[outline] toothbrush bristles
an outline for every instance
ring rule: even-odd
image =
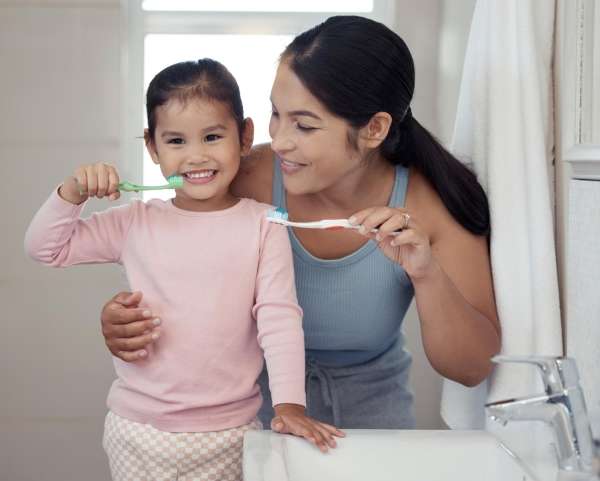
[[[268,216],[274,219],[278,219],[287,220],[288,218],[288,214],[286,210],[282,208],[279,207],[270,211],[268,214]]]
[[[183,187],[183,176],[177,175],[172,175],[167,178],[167,180],[169,185],[174,188],[178,188]]]

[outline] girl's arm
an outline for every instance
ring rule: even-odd
[[[75,205],[63,199],[55,190],[35,215],[25,235],[25,251],[30,257],[39,262],[54,267],[63,267],[78,264],[119,262],[123,243],[130,223],[131,211],[130,204],[99,213],[95,213],[88,219],[79,218],[85,203]]]
[[[302,324],[302,311],[297,302],[291,248],[287,232],[285,227],[268,222],[264,217],[261,221],[261,233],[260,256],[256,280],[255,302],[252,312],[257,323],[259,343],[263,350],[268,372],[273,404],[288,403],[306,406],[305,386],[305,362],[304,339]]]
[[[302,325],[302,311],[297,302],[293,269],[293,262],[290,241],[285,227],[268,222],[263,218],[261,226],[261,242],[259,267],[257,272],[255,302],[253,314],[257,322],[259,343],[263,349],[269,375],[269,384],[275,412],[271,428],[277,432],[294,434],[306,438],[325,452],[328,448],[337,446],[333,436],[344,436],[343,432],[332,426],[306,416],[305,411],[306,402],[305,387],[305,362],[304,339]]]

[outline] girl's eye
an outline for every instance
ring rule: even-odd
[[[172,138],[167,141],[168,144],[182,145],[184,142],[185,141],[181,138]]]
[[[279,116],[279,114],[276,110],[272,110],[271,115],[271,116],[275,117]]]
[[[208,142],[213,142],[223,137],[217,134],[210,134],[206,136],[205,139]]]

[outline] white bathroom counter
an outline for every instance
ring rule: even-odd
[[[348,429],[346,438],[335,438],[339,446],[324,454],[306,440],[294,436],[277,434],[270,431],[250,431],[246,433],[244,444],[244,481],[318,481],[322,480],[367,481],[447,481],[451,480],[472,481],[538,481],[525,466],[492,435],[484,431],[468,431],[392,430],[356,430]]]

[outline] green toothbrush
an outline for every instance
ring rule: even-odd
[[[119,182],[118,187],[119,191],[130,192],[137,192],[141,191],[154,190],[173,189],[182,188],[184,183],[183,176],[177,175],[172,175],[167,178],[168,184],[164,185],[156,186],[148,186],[136,184],[127,181]],[[79,190],[81,195],[85,194],[84,193],[80,186]]]
[[[175,189],[183,187],[183,176],[177,175],[172,175],[167,178],[168,184],[164,185],[156,186],[148,186],[135,184],[127,181],[121,182],[118,187],[120,191],[133,192],[152,190]]]

